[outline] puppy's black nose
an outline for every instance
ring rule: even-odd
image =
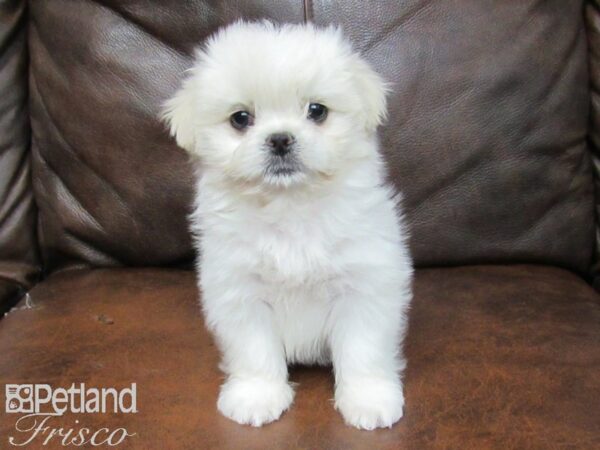
[[[267,143],[270,148],[272,153],[279,156],[283,156],[287,154],[291,151],[294,140],[294,136],[289,133],[275,133],[270,135],[267,139]]]

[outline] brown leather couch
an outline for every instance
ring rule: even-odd
[[[564,0],[419,0],[145,1],[6,0],[0,3],[0,306],[7,313],[0,323],[0,392],[6,383],[47,383],[60,388],[83,382],[90,386],[120,388],[137,383],[137,414],[65,414],[52,420],[53,427],[125,428],[134,435],[121,448],[151,449],[290,448],[319,449],[600,449],[600,297],[592,286],[598,271],[598,203],[594,201],[600,142],[600,1]],[[405,378],[407,402],[404,419],[390,431],[362,432],[346,427],[332,405],[332,379],[327,369],[294,368],[291,376],[298,384],[295,405],[280,421],[257,430],[235,424],[218,415],[215,404],[220,378],[217,350],[202,325],[192,264],[193,253],[186,225],[193,183],[185,154],[175,146],[157,117],[161,103],[174,92],[195,46],[220,26],[238,18],[341,24],[354,43],[392,85],[390,119],[380,132],[392,180],[404,192],[406,217],[412,231],[411,246],[418,269],[406,351],[409,363]],[[24,436],[14,428],[18,415],[0,411],[0,448],[10,448],[9,436]],[[39,439],[25,448],[63,448],[56,438],[44,447]]]

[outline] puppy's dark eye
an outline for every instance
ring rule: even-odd
[[[230,122],[233,128],[238,130],[242,130],[254,124],[254,118],[249,112],[245,111],[240,111],[233,113],[230,117]]]
[[[321,104],[317,103],[310,103],[308,107],[308,112],[307,117],[311,120],[317,123],[321,123],[327,118],[328,112],[327,107]]]

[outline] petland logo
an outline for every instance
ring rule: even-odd
[[[75,420],[75,426],[70,428],[53,428],[51,422],[53,418],[62,416],[67,411],[74,414],[128,414],[137,413],[137,387],[135,382],[129,387],[119,390],[112,388],[88,388],[83,382],[77,385],[73,383],[69,388],[54,388],[47,384],[7,384],[5,388],[6,413],[24,414],[15,421],[15,430],[19,434],[9,437],[8,442],[14,446],[26,446],[35,442],[44,446],[58,442],[64,446],[117,446],[128,438],[137,435],[123,428],[110,429],[102,427],[96,430],[80,425],[80,420]]]

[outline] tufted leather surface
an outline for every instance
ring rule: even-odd
[[[39,272],[35,230],[35,209],[30,179],[29,141],[30,135],[27,101],[27,78],[26,15],[25,6],[26,2],[18,0],[8,0],[0,3],[0,282],[0,311],[6,309],[14,295],[32,284]]]
[[[219,26],[239,17],[268,17],[277,21],[302,21],[305,11],[317,24],[341,23],[358,48],[394,86],[389,124],[381,132],[392,180],[404,191],[406,215],[412,231],[411,246],[419,266],[514,261],[541,262],[584,271],[590,266],[594,235],[591,167],[586,145],[589,92],[581,1],[549,1],[393,0],[366,2],[331,1],[235,2],[113,2],[49,0],[31,3],[31,101],[34,141],[34,173],[36,197],[40,208],[40,238],[45,260],[50,269],[77,263],[145,265],[179,264],[193,257],[185,221],[191,194],[191,178],[185,155],[172,144],[156,117],[160,105],[174,90],[190,60],[191,49]]]
[[[33,309],[13,311],[0,322],[0,385],[11,382],[51,383],[54,387],[68,387],[74,382],[84,382],[90,387],[124,387],[135,381],[138,386],[138,413],[134,415],[70,414],[52,420],[53,426],[73,427],[76,420],[91,428],[124,426],[137,434],[125,448],[154,449],[400,449],[600,449],[600,312],[599,296],[579,278],[563,270],[535,266],[487,267],[419,270],[417,274],[406,349],[409,364],[405,378],[407,403],[404,419],[392,429],[365,433],[346,427],[331,405],[332,383],[329,370],[309,368],[292,370],[292,379],[298,383],[296,402],[281,421],[258,430],[237,425],[216,413],[215,403],[221,376],[217,368],[218,354],[200,318],[194,276],[192,272],[158,269],[107,269],[72,271],[55,274],[31,291]],[[0,443],[15,435],[14,423],[18,415],[0,414]]]

